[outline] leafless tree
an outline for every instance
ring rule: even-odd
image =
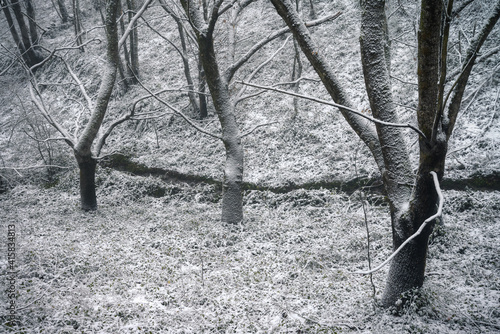
[[[95,181],[95,175],[97,162],[104,144],[113,129],[120,124],[134,116],[135,104],[130,112],[110,123],[106,130],[101,130],[102,134],[98,137],[100,131],[107,112],[116,77],[119,58],[119,48],[128,36],[126,32],[119,41],[117,22],[118,0],[106,0],[105,32],[107,44],[104,64],[102,70],[101,82],[96,97],[92,98],[88,93],[84,85],[64,58],[59,57],[66,68],[73,82],[79,89],[85,101],[84,106],[90,111],[90,115],[83,129],[76,127],[72,133],[62,126],[51,114],[43,99],[36,76],[32,76],[30,89],[32,101],[48,123],[56,129],[60,137],[51,138],[47,140],[62,140],[70,146],[78,164],[80,172],[80,191],[81,209],[86,210],[96,210],[97,204]],[[142,6],[131,22],[135,22],[146,8]],[[54,50],[51,54],[55,58],[58,50]],[[132,30],[130,24],[125,31],[129,32]],[[61,51],[71,49],[62,47]]]
[[[429,237],[433,229],[434,220],[426,225],[422,224],[437,212],[438,196],[431,172],[435,172],[439,180],[443,178],[448,142],[453,130],[467,83],[480,49],[500,17],[500,2],[496,1],[487,20],[471,41],[467,55],[459,74],[450,88],[446,92],[448,41],[453,10],[453,0],[444,1],[422,0],[420,12],[420,23],[416,56],[418,60],[418,101],[419,165],[415,176],[412,170],[406,144],[399,126],[387,125],[400,123],[392,93],[387,48],[385,1],[375,0],[362,0],[361,35],[361,57],[367,93],[374,118],[379,121],[372,126],[367,126],[358,115],[349,111],[352,107],[342,84],[329,66],[325,56],[319,52],[311,35],[289,0],[271,0],[277,11],[292,31],[303,52],[318,74],[333,100],[340,105],[340,110],[350,125],[369,148],[380,170],[390,206],[392,224],[393,246],[396,250],[422,227],[422,231],[399,251],[392,260],[382,301],[385,306],[392,306],[406,291],[423,286]]]
[[[231,1],[227,3],[223,0],[214,1],[210,7],[206,1],[198,2],[191,0],[180,0],[193,35],[195,35],[199,51],[201,64],[203,68],[208,86],[222,130],[221,140],[224,144],[226,153],[226,160],[224,172],[222,208],[222,221],[227,223],[234,224],[240,223],[243,219],[242,194],[241,186],[243,177],[244,159],[243,147],[241,141],[243,136],[236,119],[235,108],[241,92],[235,94],[230,91],[229,86],[236,72],[261,48],[277,38],[291,31],[286,27],[273,32],[267,37],[258,42],[239,58],[236,57],[235,49],[238,15],[255,0]],[[230,17],[228,36],[228,65],[222,69],[220,58],[214,46],[215,28],[219,18],[227,11]],[[312,25],[316,25],[333,18],[335,16],[329,16],[309,23]],[[250,74],[249,80],[268,62],[264,62]]]

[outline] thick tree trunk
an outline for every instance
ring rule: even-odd
[[[446,142],[441,142],[432,152],[422,153],[416,183],[408,213],[393,220],[392,230],[393,240],[393,248],[396,249],[407,239],[418,230],[424,221],[436,213],[438,201],[438,197],[430,171],[435,171],[438,175],[438,180],[442,180],[447,149]],[[400,298],[404,303],[404,293],[416,288],[422,287],[424,281],[429,237],[432,232],[436,221],[429,223],[418,237],[414,239],[399,252],[391,263],[384,293],[382,299],[382,304],[386,307],[394,306]]]
[[[80,172],[80,197],[81,209],[85,211],[93,211],[97,209],[96,189],[95,184],[95,177],[96,167],[97,163],[95,159],[90,156],[82,156],[75,153],[75,156],[77,160]]]

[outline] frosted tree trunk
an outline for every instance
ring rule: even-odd
[[[227,223],[234,224],[240,223],[243,218],[243,210],[241,186],[242,182],[244,157],[239,129],[234,112],[235,107],[229,92],[228,84],[224,77],[220,74],[215,56],[212,36],[199,36],[198,41],[200,48],[200,59],[205,72],[208,85],[223,132],[222,137],[226,153],[226,162],[224,170],[223,192],[222,205],[222,221]]]
[[[116,74],[119,60],[118,41],[118,31],[116,22],[117,6],[117,0],[112,0],[107,3],[106,10],[106,34],[107,44],[106,61],[104,65],[103,72],[100,85],[90,118],[78,140],[74,148],[74,153],[80,169],[80,183],[81,209],[86,210],[97,210],[97,204],[95,190],[95,179],[96,161],[92,154],[92,146],[94,141],[101,126],[108,107],[109,102],[116,78]]]
[[[243,201],[241,187],[243,176],[244,153],[241,141],[241,136],[235,115],[235,106],[229,91],[229,83],[227,77],[220,71],[214,47],[214,38],[213,33],[217,17],[214,15],[207,26],[204,15],[195,8],[193,3],[188,0],[181,0],[182,4],[187,15],[191,18],[192,22],[195,27],[194,31],[196,35],[199,49],[200,62],[205,74],[206,80],[222,130],[222,140],[224,144],[226,153],[226,162],[224,170],[222,207],[221,218],[223,222],[231,224],[239,224],[243,219]],[[217,7],[212,13],[217,12]]]

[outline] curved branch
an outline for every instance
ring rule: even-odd
[[[272,87],[259,85],[254,84],[241,81],[235,81],[238,83],[256,88],[258,88],[277,92],[305,99],[319,103],[336,107],[340,109],[345,110],[351,113],[355,114],[368,120],[374,123],[387,126],[403,128],[409,128],[415,131],[421,136],[425,139],[425,135],[416,127],[410,124],[404,124],[387,122],[374,118],[363,113],[355,109],[342,105],[332,102],[308,96],[296,93],[294,93],[284,90]]]
[[[290,32],[290,27],[285,27],[278,30],[271,34],[267,37],[256,43],[250,50],[227,69],[225,73],[228,83],[234,75],[236,71],[252,57],[259,50],[270,42],[286,33]],[[315,20],[304,23],[306,27],[312,27],[331,20],[338,18],[343,12],[337,12],[337,13],[329,15],[325,17]]]
[[[151,97],[155,98],[158,101],[166,106],[180,116],[190,125],[200,132],[210,136],[214,138],[222,140],[222,137],[205,130],[197,125],[188,117],[178,109],[159,97],[154,93],[146,87],[145,87],[141,81],[137,78],[139,85],[149,93]]]
[[[437,213],[430,217],[425,220],[417,231],[402,243],[397,250],[393,252],[393,254],[377,267],[371,270],[367,271],[358,271],[354,273],[364,275],[371,274],[379,270],[388,263],[412,240],[419,236],[428,223],[441,216],[443,207],[444,199],[440,188],[437,174],[433,170],[429,173],[432,175],[436,192],[437,192],[439,200],[438,209]]]

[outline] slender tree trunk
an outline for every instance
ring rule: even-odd
[[[57,0],[57,2],[59,9],[62,22],[63,23],[67,23],[69,19],[68,11],[64,2],[64,0]]]
[[[315,20],[317,17],[317,16],[314,6],[313,0],[309,0],[310,8],[309,16],[311,20]]]
[[[27,0],[25,1],[26,5],[26,8],[30,33],[32,44],[35,48],[38,43],[39,39],[37,30],[35,10],[33,6],[32,0]]]
[[[139,69],[138,46],[138,38],[137,23],[134,23],[133,28],[129,36],[130,42],[130,62],[131,70],[134,75],[131,82],[137,83],[137,79],[140,75]],[[130,22],[135,14],[136,8],[135,0],[127,0],[128,14],[129,20]]]
[[[203,102],[197,100],[197,94],[194,92],[195,88],[192,77],[189,63],[187,43],[186,42],[186,34],[183,22],[168,6],[165,0],[159,0],[159,2],[162,7],[172,18],[176,22],[179,35],[181,43],[181,48],[180,52],[183,63],[184,71],[189,90],[188,94],[191,106],[192,106],[194,114],[198,117],[202,118],[206,117],[206,114],[203,116],[200,110],[200,104]],[[197,59],[198,65],[198,71],[200,71],[200,61],[201,60]],[[206,104],[205,109],[206,111]]]
[[[77,160],[80,172],[80,197],[81,209],[85,211],[93,211],[97,209],[97,203],[95,181],[95,177],[96,167],[97,163],[95,159],[90,156],[82,156],[75,153],[75,156]]]
[[[32,66],[42,61],[44,57],[34,49],[31,42],[30,33],[28,28],[25,23],[23,13],[22,15],[21,7],[18,0],[12,0],[11,2],[12,8],[18,24],[21,36],[22,43],[24,47],[24,53],[27,55],[23,58],[26,60],[28,66]]]
[[[295,53],[292,76],[292,82],[300,78],[302,74],[303,67],[300,52],[300,48],[295,38],[293,41]],[[299,105],[298,98],[294,96],[293,101],[294,110],[291,118],[294,122],[299,111]],[[302,0],[296,0],[296,8],[297,12],[300,17],[302,16]],[[295,93],[299,93],[300,89],[300,81],[298,81],[293,85],[293,89]]]
[[[9,28],[10,31],[14,41],[23,58],[26,62],[29,60],[25,52],[27,52],[26,51],[22,42],[18,34],[13,20],[7,3],[3,0],[1,3],[3,11],[5,15]]]
[[[72,2],[73,14],[73,19],[75,34],[77,46],[80,46],[80,51],[84,53],[84,49],[82,45],[83,41],[81,33],[80,11],[79,1],[80,0],[73,0]]]
[[[123,56],[124,54],[125,66],[120,56],[118,65],[118,69],[119,73],[123,86],[126,91],[128,90],[131,83],[131,79],[133,76],[131,71],[130,56],[128,50],[127,43],[123,43]],[[125,28],[124,17],[122,7],[121,0],[118,0],[118,11],[120,14],[119,23],[122,36],[125,32]],[[101,15],[102,17],[102,11]],[[103,20],[104,22],[104,17]]]
[[[194,91],[195,89],[191,74],[191,70],[190,69],[187,49],[187,45],[185,39],[185,35],[183,26],[181,22],[177,20],[177,26],[181,42],[182,52],[182,58],[186,80],[188,85],[188,90],[189,90],[188,94],[191,105],[193,109],[194,114],[202,118],[200,114],[200,107],[196,98],[196,94]]]

